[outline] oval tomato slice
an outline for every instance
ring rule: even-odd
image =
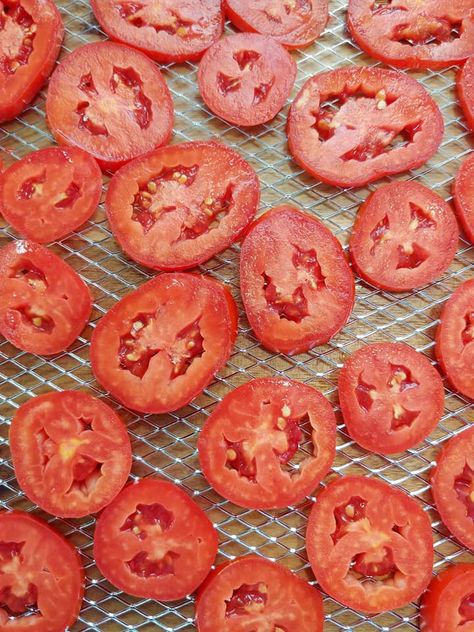
[[[443,571],[433,579],[422,599],[420,614],[420,631],[425,632],[472,632],[474,628],[474,564],[456,564]]]
[[[113,233],[126,253],[141,264],[158,269],[182,269],[198,265],[224,249],[236,240],[254,216],[259,202],[259,181],[252,167],[233,150],[221,144],[210,141],[185,143],[166,147],[130,163],[118,171],[110,181],[106,202],[107,214]]]
[[[344,326],[352,310],[354,299],[354,279],[339,242],[320,221],[291,207],[281,206],[265,214],[251,226],[242,245],[240,269],[242,297],[249,322],[256,336],[264,346],[272,351],[290,354],[301,353],[319,345],[325,344]]]
[[[208,418],[199,436],[198,444],[201,467],[206,478],[216,491],[235,504],[253,509],[284,508],[302,501],[306,495],[310,494],[329,471],[335,456],[336,434],[336,420],[331,406],[322,394],[310,386],[297,382],[279,378],[262,378],[253,380],[229,393]]]
[[[0,512],[0,629],[16,632],[57,632],[65,630],[77,620],[83,597],[84,573],[77,552],[69,542],[47,524],[29,513],[15,512]]]
[[[290,151],[297,163],[314,177],[330,184],[346,187],[359,187],[384,176],[417,168],[426,162],[437,150],[442,138],[444,126],[442,115],[437,105],[421,84],[407,75],[395,71],[378,68],[350,66],[317,74],[306,82],[293,103],[290,110],[287,129]]]
[[[199,632],[219,632],[228,631],[243,632],[249,630],[271,630],[275,632],[322,632],[324,619],[322,600],[320,593],[283,566],[254,555],[249,555],[218,566],[208,577],[198,592],[196,607],[196,624]]]
[[[235,125],[248,126],[260,125],[273,119],[283,107],[292,90],[296,76],[296,64],[288,52],[277,42],[269,37],[252,33],[242,33],[226,37],[218,41],[206,51],[200,63],[198,73],[198,84],[202,98],[212,112],[223,119]]]
[[[126,487],[102,513],[97,521],[94,539],[94,557],[99,570],[113,585],[129,594],[143,598],[170,601],[180,599],[193,592],[202,582],[209,572],[217,554],[218,539],[216,531],[204,512],[178,487],[172,483],[157,479],[144,479]]]
[[[384,290],[399,292],[410,290],[427,284],[435,280],[445,272],[454,258],[457,249],[459,233],[455,216],[449,205],[438,195],[426,187],[416,182],[394,182],[381,187],[370,195],[358,212],[350,240],[350,252],[355,267],[359,275],[371,284]]]
[[[454,199],[457,215],[465,234],[470,241],[474,244],[474,153],[463,162],[456,176],[453,189]]]
[[[431,580],[434,555],[430,520],[419,504],[403,492],[381,481],[358,476],[349,476],[333,481],[319,494],[310,514],[306,536],[306,544],[309,560],[317,581],[330,596],[349,607],[365,613],[376,613],[399,608],[418,598]]]
[[[71,267],[51,251],[40,245],[26,241],[16,241],[8,244],[0,250],[0,294],[2,298],[0,305],[0,333],[10,342],[18,348],[28,352],[43,355],[52,355],[65,350],[81,333],[88,321],[92,307],[92,299],[87,285]]]
[[[203,390],[228,360],[236,336],[237,324],[237,308],[228,290],[217,281],[196,275],[183,273],[168,273],[154,278],[122,299],[100,320],[93,333],[91,345],[91,366],[98,382],[127,407],[144,412],[162,413],[175,410],[187,404]]]
[[[457,90],[459,98],[459,101],[471,131],[474,131],[474,55],[469,58],[457,76]]]
[[[50,80],[46,103],[47,120],[57,143],[80,147],[92,155],[103,168],[113,170],[134,158],[168,142],[172,133],[173,117],[173,105],[168,88],[157,66],[143,54],[129,47],[107,41],[92,43],[79,47],[61,61]]]

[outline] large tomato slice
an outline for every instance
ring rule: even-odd
[[[173,115],[173,105],[168,88],[157,66],[143,54],[131,48],[111,42],[97,42],[82,46],[63,59],[51,77],[46,102],[46,111],[48,123],[58,143],[80,147],[95,157],[103,168],[114,169],[136,157],[168,142],[172,133]]]
[[[455,206],[458,218],[468,239],[474,244],[474,154],[471,154],[461,165],[455,179],[453,190]]]
[[[272,210],[261,217],[251,226],[242,245],[240,267],[242,296],[248,319],[255,334],[262,344],[270,350],[290,354],[302,353],[315,346],[327,343],[345,324],[352,310],[354,299],[354,279],[339,242],[320,221],[291,207],[283,206]]]
[[[472,632],[474,628],[474,564],[465,564],[452,565],[432,580],[427,591],[422,598],[420,614],[420,632]]]
[[[76,621],[82,603],[84,574],[77,552],[62,536],[41,520],[28,513],[16,512],[0,512],[0,628],[5,631],[20,632],[62,632]]]
[[[93,333],[91,345],[91,365],[97,380],[123,404],[135,410],[153,413],[169,412],[187,404],[204,389],[229,358],[236,335],[237,309],[229,291],[217,281],[196,275],[184,273],[170,273],[158,276],[144,284],[121,300],[100,320]]]
[[[15,346],[25,351],[42,355],[52,355],[65,350],[79,335],[86,325],[92,309],[92,300],[88,287],[71,267],[51,251],[40,245],[26,241],[16,241],[8,244],[0,250],[0,333]]]
[[[474,55],[469,58],[457,76],[457,88],[460,104],[463,110],[471,131],[474,131]]]
[[[94,557],[100,571],[114,585],[125,592],[139,597],[167,601],[180,599],[193,592],[202,582],[210,570],[216,556],[218,543],[217,533],[204,512],[189,497],[185,492],[171,482],[157,479],[144,479],[126,487],[102,513],[97,521],[94,539]]]
[[[160,269],[182,269],[198,265],[224,249],[236,240],[254,216],[259,202],[259,181],[252,167],[233,150],[221,144],[209,141],[184,143],[165,147],[136,160],[120,169],[111,180],[106,200],[107,214],[114,234],[125,252],[141,264]]]
[[[444,126],[442,115],[437,105],[421,84],[406,74],[379,68],[350,66],[317,74],[306,82],[291,106],[287,128],[290,151],[297,162],[314,177],[330,184],[346,187],[362,186],[381,177],[420,167],[435,153],[442,139]]]
[[[238,505],[255,509],[288,507],[299,502],[311,493],[328,472],[335,457],[336,431],[336,420],[331,406],[322,394],[310,386],[297,382],[279,378],[262,378],[253,380],[229,393],[209,417],[200,433],[198,444],[201,467],[204,475],[215,490],[226,498]]]
[[[434,281],[449,267],[456,253],[459,235],[456,219],[451,207],[438,195],[426,187],[416,182],[405,181],[392,183],[381,187],[369,196],[358,212],[350,241],[350,250],[354,265],[359,275],[373,285],[382,289],[399,292],[413,289]]]

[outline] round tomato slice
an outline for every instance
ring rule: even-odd
[[[355,268],[361,277],[378,288],[396,292],[408,291],[432,282],[445,272],[454,258],[457,249],[459,234],[456,218],[451,208],[440,196],[421,184],[407,181],[408,182],[394,182],[381,187],[370,195],[359,210],[350,240],[350,251]]]
[[[100,572],[115,586],[126,593],[143,598],[168,601],[180,599],[193,592],[202,582],[209,572],[217,554],[218,539],[216,531],[204,512],[178,487],[172,483],[157,479],[144,479],[126,487],[102,513],[97,521],[94,539],[94,557]]]
[[[474,564],[455,564],[443,571],[433,579],[422,599],[420,614],[420,632],[472,632],[474,628]]]
[[[283,566],[255,555],[249,555],[218,566],[209,576],[199,590],[196,605],[196,621],[198,632],[241,632],[253,630],[266,630],[274,632],[322,632],[324,620],[322,599],[319,592]]]
[[[113,233],[126,253],[141,264],[158,269],[182,269],[196,266],[223,250],[235,241],[253,218],[258,207],[260,187],[258,178],[252,167],[233,150],[219,143],[209,141],[184,143],[165,147],[136,160],[123,167],[114,176],[109,185],[106,203],[108,217]]]
[[[78,48],[61,61],[50,80],[46,103],[46,111],[48,123],[58,143],[80,147],[92,155],[103,168],[113,170],[134,158],[167,143],[171,137],[173,121],[173,104],[169,91],[158,67],[143,54],[129,47],[107,41],[88,44]]]
[[[82,602],[84,589],[84,574],[78,554],[72,545],[46,523],[27,512],[0,512],[0,628],[7,631],[18,632],[62,632],[77,620]]]
[[[127,407],[143,412],[162,413],[175,410],[187,404],[201,392],[228,360],[237,332],[237,308],[228,290],[218,282],[198,275],[183,273],[168,273],[155,277],[119,301],[99,322],[94,331],[91,344],[91,360],[92,368],[98,382]]]
[[[474,244],[474,153],[463,162],[456,176],[453,189],[454,199],[457,215],[465,234],[470,241]]]
[[[256,336],[267,349],[291,355],[307,351],[313,347],[327,343],[345,324],[350,315],[354,302],[354,279],[339,242],[320,221],[291,207],[283,206],[272,210],[261,217],[251,226],[242,245],[240,269],[242,297],[249,322]]]
[[[71,267],[56,255],[41,245],[26,241],[16,241],[8,244],[0,250],[0,295],[2,299],[0,306],[0,333],[10,342],[18,348],[28,352],[43,355],[52,355],[65,350],[81,333],[88,321],[92,307],[92,299],[88,287]]]
[[[222,38],[206,51],[200,63],[198,73],[198,84],[201,95],[205,103],[214,114],[235,125],[252,126],[263,124],[274,118],[283,107],[291,92],[296,76],[296,64],[288,52],[276,41],[269,37],[253,33],[241,33]]]
[[[474,55],[467,60],[467,61],[457,76],[457,90],[461,106],[471,131],[474,131]]]
[[[317,581],[330,596],[349,607],[368,614],[401,608],[419,597],[431,580],[434,555],[430,520],[419,504],[403,492],[381,481],[358,476],[347,476],[334,481],[320,493],[311,511],[306,534],[306,544],[309,560]]]
[[[333,185],[345,187],[359,187],[388,175],[419,168],[437,151],[443,135],[444,125],[441,113],[437,105],[421,84],[406,74],[379,68],[350,66],[317,74],[306,82],[291,106],[287,129],[290,151],[298,164],[316,178]]]
[[[59,12],[53,0],[4,0],[1,5],[0,12],[0,122],[12,119],[22,112],[35,96],[53,69],[59,52],[64,33],[64,26]]]

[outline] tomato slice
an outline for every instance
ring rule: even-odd
[[[459,101],[471,131],[474,131],[474,55],[467,60],[467,61],[457,76],[457,89]]]
[[[81,333],[88,321],[92,307],[92,299],[88,287],[71,267],[56,255],[41,245],[26,241],[16,241],[8,244],[0,250],[0,295],[2,299],[0,306],[0,333],[10,342],[18,348],[28,352],[43,355],[52,355],[65,350]]]
[[[235,125],[252,126],[263,124],[274,118],[283,107],[291,92],[296,76],[296,64],[288,52],[276,41],[269,37],[253,33],[240,33],[223,38],[208,49],[200,62],[198,73],[198,84],[202,98],[212,112],[223,119]]]
[[[225,631],[242,632],[254,630],[268,630],[274,632],[322,632],[324,620],[322,600],[320,593],[285,567],[255,555],[249,555],[218,566],[208,577],[198,592],[196,607],[196,621],[198,632],[221,632]]]
[[[463,563],[451,566],[434,578],[422,599],[420,614],[420,631],[425,632],[472,632],[474,628],[474,564]]]
[[[463,162],[456,176],[453,189],[454,199],[457,215],[465,234],[470,241],[474,244],[474,153]]]
[[[446,271],[454,258],[457,249],[459,234],[456,218],[451,208],[440,196],[418,182],[394,182],[381,187],[369,196],[359,210],[350,240],[350,251],[354,265],[359,275],[371,284],[384,290],[399,292],[411,290],[434,281]]]
[[[158,269],[181,269],[196,266],[223,250],[236,240],[254,216],[259,202],[259,180],[252,167],[233,150],[219,143],[208,141],[186,143],[165,147],[136,160],[121,168],[111,180],[106,200],[107,214],[113,233],[126,253],[141,264]]]
[[[92,155],[104,169],[115,169],[136,157],[167,143],[171,137],[173,121],[173,104],[168,88],[157,66],[143,54],[126,46],[107,41],[92,43],[79,47],[61,61],[50,80],[46,103],[47,121],[58,143],[80,147]]]
[[[333,185],[345,187],[359,187],[384,176],[417,168],[426,162],[437,150],[442,139],[444,126],[442,115],[437,105],[421,84],[407,75],[395,71],[378,68],[350,66],[315,75],[306,82],[291,106],[287,129],[290,151],[297,163],[316,178]]]
[[[94,539],[94,558],[99,569],[110,582],[122,591],[135,596],[163,601],[170,601],[180,599],[193,592],[202,582],[209,572],[217,554],[218,539],[216,531],[204,512],[177,486],[167,481],[156,479],[143,479],[126,487],[102,513],[97,521]]]
[[[97,380],[127,407],[143,412],[162,413],[175,410],[187,404],[203,390],[228,360],[236,336],[237,324],[237,308],[228,290],[218,282],[208,278],[186,273],[168,273],[155,277],[122,299],[100,320],[93,333],[91,345],[91,365]]]
[[[319,584],[330,596],[349,607],[365,613],[377,613],[402,607],[418,597],[427,586],[431,578],[434,555],[430,519],[417,502],[401,491],[381,481],[359,476],[348,476],[333,481],[319,495],[311,511],[306,534],[306,545],[310,563]]]
[[[76,621],[82,604],[84,575],[79,556],[73,546],[61,535],[51,528],[48,524],[28,513],[13,511],[14,512],[0,512],[0,629],[16,632],[58,632],[66,629]]]
[[[350,315],[354,302],[354,279],[339,242],[320,221],[291,207],[283,206],[272,210],[261,217],[251,226],[242,245],[240,269],[242,297],[249,322],[256,336],[264,346],[272,351],[290,354],[302,353],[313,347],[327,343],[345,324]]]

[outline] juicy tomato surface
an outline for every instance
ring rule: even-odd
[[[474,564],[463,563],[451,566],[433,579],[422,599],[420,613],[420,632],[472,632],[474,628]]]
[[[2,299],[0,306],[0,333],[16,347],[25,351],[41,355],[52,355],[65,350],[81,333],[88,321],[92,307],[92,299],[88,287],[71,267],[51,251],[40,245],[27,241],[16,241],[8,244],[0,250],[0,295]]]
[[[299,502],[311,493],[328,472],[335,457],[336,433],[336,419],[330,404],[320,392],[308,385],[280,378],[261,378],[253,380],[229,393],[208,418],[200,433],[198,444],[201,468],[207,480],[218,493],[238,505],[253,509],[284,508]]]
[[[461,224],[465,234],[470,241],[474,244],[474,153],[463,162],[456,176],[454,184],[453,191],[455,206],[458,218]]]
[[[91,0],[92,9],[99,23],[110,38],[138,49],[160,62],[183,62],[187,60],[195,60],[202,56],[203,52],[221,36],[224,25],[224,17],[220,0],[182,0],[178,3],[174,0],[142,0],[138,2],[130,1],[119,3],[112,0]]]
[[[358,476],[347,476],[332,482],[319,494],[310,514],[306,535],[306,544],[309,560],[318,583],[329,595],[349,607],[365,613],[376,613],[399,608],[418,598],[431,580],[433,561],[433,547],[430,519],[418,503],[403,492],[381,481]]]
[[[242,297],[249,322],[256,336],[264,346],[272,351],[290,354],[302,353],[313,347],[327,343],[345,324],[351,313],[354,301],[354,279],[339,242],[320,221],[291,207],[281,206],[265,214],[251,226],[242,244],[240,268]]]
[[[469,58],[457,75],[457,90],[459,98],[459,101],[471,130],[474,131],[474,55]]]
[[[449,267],[456,253],[459,235],[456,219],[451,207],[438,195],[426,187],[416,182],[394,182],[381,187],[371,194],[359,210],[350,239],[350,251],[355,268],[360,276],[373,285],[382,289],[397,292],[410,290],[434,281]]]
[[[100,200],[102,184],[101,172],[95,160],[87,153],[77,148],[66,148],[50,147],[29,154],[9,167],[0,177],[0,212],[5,218],[22,236],[40,243],[57,240],[67,235],[83,224],[94,212]]]
[[[276,41],[268,36],[252,33],[241,33],[225,37],[217,42],[206,51],[200,63],[198,73],[198,85],[203,100],[213,113],[233,124],[243,126],[253,126],[265,123],[274,118],[283,107],[293,87],[296,76],[296,64],[289,53]]]
[[[319,592],[283,566],[256,555],[248,555],[220,565],[212,571],[198,591],[196,603],[196,624],[199,632],[247,632],[253,630],[271,630],[275,632],[322,632],[324,619],[322,598]]]
[[[166,83],[158,67],[142,53],[124,45],[105,41],[87,44],[76,49],[60,62],[50,80],[46,103],[47,120],[56,141],[61,144],[76,146],[90,153],[103,168],[113,170],[134,158],[167,143],[171,137],[173,121],[173,103]]]
[[[15,632],[62,632],[76,621],[82,604],[84,575],[79,556],[73,546],[61,535],[51,528],[48,524],[26,512],[0,512],[0,629]]]
[[[287,130],[290,151],[297,163],[316,178],[330,184],[345,187],[358,187],[388,175],[414,169],[422,165],[437,151],[443,135],[444,125],[441,113],[437,105],[421,84],[407,75],[395,71],[379,68],[350,66],[316,74],[306,82],[290,108]]]
[[[0,92],[0,122],[12,119],[23,111],[35,96],[48,76],[52,71],[59,52],[64,33],[64,28],[60,14],[53,0],[3,0],[0,9]]]
[[[170,601],[183,598],[194,591],[207,576],[216,557],[218,541],[217,533],[207,516],[187,494],[173,483],[157,479],[143,479],[138,482],[127,486],[102,513],[97,521],[94,539],[94,557],[100,571],[116,587],[131,595],[163,601]]]
[[[126,253],[141,264],[158,269],[182,269],[198,265],[224,249],[237,239],[255,215],[260,197],[259,179],[252,167],[233,150],[219,143],[202,141],[167,146],[136,160],[121,168],[114,176],[109,185],[106,202],[107,214],[113,233]]]
[[[175,410],[187,404],[203,390],[228,360],[237,332],[237,310],[234,301],[227,289],[217,281],[189,273],[168,273],[157,276],[118,302],[98,323],[93,333],[91,345],[91,366],[98,382],[127,407],[143,412],[163,413]]]

